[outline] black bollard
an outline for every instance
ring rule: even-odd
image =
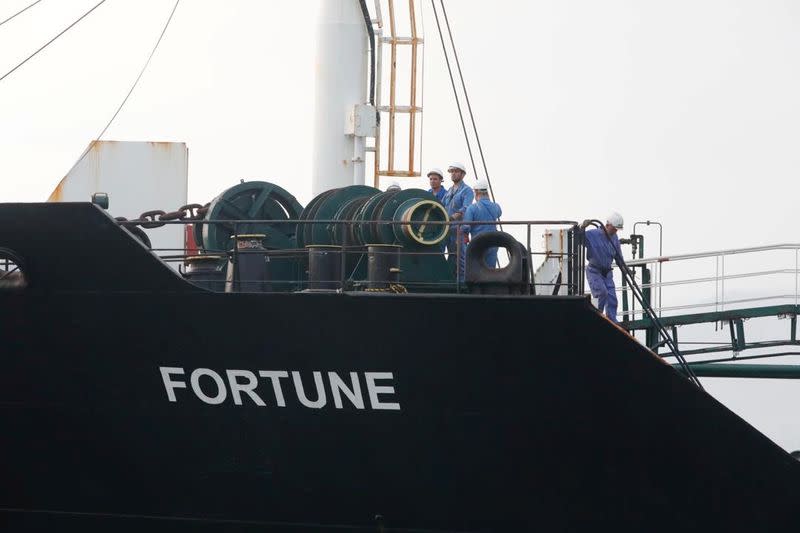
[[[402,247],[398,245],[372,244],[368,246],[368,280],[367,287],[371,289],[386,289],[392,284],[398,284],[400,271],[399,264],[400,251]]]
[[[272,292],[269,273],[269,258],[263,245],[265,234],[242,234],[236,236],[236,248],[228,264],[227,271],[225,292]]]
[[[308,289],[313,290],[335,290],[341,287],[342,255],[342,247],[333,245],[310,245],[306,247],[309,254],[308,285]]]
[[[186,269],[183,273],[183,277],[195,285],[216,292],[225,292],[226,268],[226,263],[223,256],[217,255],[196,255],[185,258]]]

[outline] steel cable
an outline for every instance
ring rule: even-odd
[[[130,97],[151,61],[165,34],[181,0],[176,1],[167,19],[157,40],[141,70],[124,98],[110,119],[94,141],[93,140],[78,159],[73,165],[70,170],[74,169],[86,156],[97,141],[101,139],[120,112]]]
[[[455,82],[442,30],[440,23],[437,9],[435,4],[435,0],[431,0],[431,2],[440,39],[455,99],[468,151],[471,164],[477,179],[477,175],[475,163],[466,125],[464,119],[460,101],[457,91]]]
[[[440,0],[442,11],[449,36],[450,41],[462,88],[473,131],[475,138],[484,172],[488,185],[492,201],[496,201],[488,171],[482,147],[470,102],[460,63],[450,25],[448,16],[444,4],[444,0]]]
[[[42,46],[23,60],[9,71],[4,74],[0,77],[0,81],[4,80],[7,77],[18,69],[48,46],[90,14],[100,6],[106,2],[106,0],[102,0],[86,12]]]
[[[446,46],[435,3],[435,0],[431,0],[431,4],[433,9],[439,35],[458,111],[465,139],[474,176],[477,180],[478,175],[473,153],[458,94]],[[448,32],[451,45],[458,70],[461,83],[477,143],[488,185],[491,199],[495,202],[495,196],[493,192],[484,157],[467,92],[449,22],[443,1],[444,0],[440,0]],[[511,255],[510,251],[506,249],[506,255],[510,259]],[[499,229],[503,231],[502,223],[498,220]]]
[[[34,6],[42,1],[43,0],[37,0],[32,3],[2,21],[0,21],[0,26],[1,26],[10,21],[19,15],[23,13]]]
[[[97,140],[100,140],[124,106],[134,90],[150,63],[168,28],[176,10],[181,0],[176,0],[174,5],[160,34],[145,63],[122,102],[120,104],[111,118],[101,132],[97,137]]]

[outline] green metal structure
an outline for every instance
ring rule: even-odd
[[[269,263],[274,290],[287,291],[302,290],[307,282],[308,246],[328,246],[342,252],[342,287],[360,287],[367,278],[368,247],[372,245],[398,247],[403,251],[399,256],[399,282],[418,291],[453,292],[458,290],[452,265],[447,262],[442,251],[450,230],[446,208],[430,193],[421,189],[391,190],[383,192],[371,186],[355,185],[326,191],[313,198],[304,209],[291,194],[275,184],[259,181],[243,182],[224,191],[209,204],[202,221],[195,223],[194,234],[202,255],[215,255],[231,253],[235,235],[250,234],[263,235],[264,260]],[[220,256],[220,265],[228,260]]]
[[[800,379],[800,366],[780,364],[745,364],[740,361],[800,355],[800,343],[797,336],[797,317],[800,313],[798,256],[800,245],[786,244],[666,257],[644,259],[644,236],[634,234],[623,242],[631,245],[636,257],[627,264],[640,275],[642,289],[646,302],[652,306],[653,289],[671,285],[714,284],[716,301],[666,308],[658,301],[659,321],[670,332],[670,336],[681,355],[696,358],[688,362],[697,376],[714,377]],[[759,279],[779,275],[792,275],[794,282],[794,293],[731,301],[724,298],[724,282],[733,279]],[[631,333],[644,332],[644,344],[657,354],[667,359],[674,357],[665,347],[665,340],[659,337],[657,325],[652,319],[635,309],[634,301],[629,302],[629,286],[622,284],[622,319],[619,325]],[[725,275],[725,258],[768,251],[793,251],[794,268],[766,270]],[[709,258],[716,261],[717,274],[710,277],[698,277],[685,281],[660,282],[660,270],[663,265],[679,261]],[[702,324],[726,329],[728,341],[711,343],[681,342],[679,327]],[[751,340],[756,335],[748,335],[748,320],[760,318],[786,319],[786,335],[781,338],[766,340]],[[716,307],[711,311],[661,315],[662,310],[679,310],[695,307]],[[653,283],[652,270],[655,266],[659,270],[659,283]],[[723,308],[731,303],[752,305],[728,309]],[[773,301],[781,299],[792,301],[775,305]],[[701,347],[696,344],[708,344]]]

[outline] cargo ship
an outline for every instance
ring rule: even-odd
[[[711,316],[660,317],[651,307],[650,259],[630,262],[642,275],[630,278],[620,325],[601,315],[585,293],[583,233],[590,221],[503,221],[503,229],[474,239],[467,248],[465,280],[458,276],[459,258],[441,247],[462,226],[429,191],[412,188],[386,190],[365,184],[366,153],[373,153],[376,179],[418,175],[411,156],[405,169],[390,168],[380,144],[398,113],[419,114],[416,105],[384,104],[368,82],[380,65],[377,43],[415,48],[421,37],[374,33],[382,28],[364,2],[331,0],[323,6],[319,53],[337,59],[322,63],[317,134],[314,198],[303,207],[290,192],[269,181],[243,180],[202,205],[185,202],[185,146],[93,142],[47,203],[0,203],[0,340],[3,368],[0,378],[0,525],[4,531],[60,530],[105,531],[585,531],[608,527],[624,531],[712,531],[795,530],[798,518],[792,492],[800,479],[800,463],[704,391],[692,375],[722,375],[721,367],[669,364],[685,357],[671,328],[686,320],[729,321],[735,348],[747,349],[738,327],[748,311],[724,309]],[[170,171],[154,170],[159,187],[172,174],[177,205],[143,205],[136,194],[151,202],[146,176],[132,192],[110,168],[139,169],[130,154],[143,152],[151,163],[168,153]],[[503,247],[501,267],[491,268],[479,262],[486,245]],[[547,249],[537,253],[529,235],[544,231]],[[779,311],[795,317],[796,304]]]

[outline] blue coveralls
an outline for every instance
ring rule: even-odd
[[[490,222],[496,222],[502,214],[502,209],[497,203],[493,202],[487,198],[481,198],[476,202],[468,206],[465,212],[463,220],[465,222],[481,221]],[[490,224],[482,224],[466,225],[462,226],[462,230],[465,234],[469,234],[473,238],[482,233],[490,231],[496,231],[497,226],[494,223]],[[485,252],[484,261],[486,265],[492,268],[497,267],[497,247],[491,247]]]
[[[443,202],[444,197],[447,191],[447,189],[443,186],[441,186],[438,192],[434,193],[432,188],[427,191],[433,194],[439,202]],[[446,246],[446,240],[445,240],[439,244],[439,250],[444,253]]]
[[[586,275],[592,296],[598,300],[598,307],[601,312],[605,311],[606,316],[613,322],[617,322],[617,308],[618,304],[612,270],[612,263],[616,262],[621,269],[624,263],[618,235],[610,236],[610,241],[603,229],[592,229],[585,232],[585,243],[587,250],[587,256],[588,264],[586,270]]]
[[[464,214],[467,207],[474,201],[474,193],[472,189],[462,181],[458,186],[453,185],[445,194],[442,202],[450,218],[456,213]],[[454,264],[458,253],[459,260],[457,266],[458,280],[464,281],[466,246],[467,236],[460,231],[460,226],[450,226],[451,234],[448,239],[447,249],[448,251],[448,261]]]
[[[440,187],[438,192],[434,193],[433,189],[429,189],[428,192],[434,194],[434,195],[438,201],[443,202],[443,199],[447,191],[448,190],[443,187],[443,186],[441,187]]]

